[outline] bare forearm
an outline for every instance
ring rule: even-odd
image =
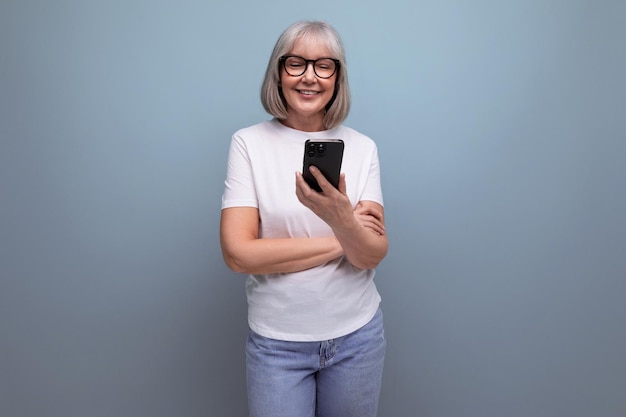
[[[335,234],[345,253],[346,258],[356,267],[362,269],[370,269],[375,268],[386,255],[388,248],[388,243],[386,235],[382,235],[374,232],[372,230],[362,226],[355,221],[348,226],[334,229]]]
[[[353,208],[346,193],[345,175],[340,176],[339,188],[335,189],[314,166],[309,169],[320,185],[323,191],[319,193],[311,189],[298,172],[296,176],[296,194],[300,202],[310,209],[331,227],[345,254],[351,264],[360,269],[372,269],[383,259],[387,252],[388,244],[384,224],[384,211],[382,205],[373,201],[360,201],[356,208]]]
[[[328,238],[295,238],[273,239],[252,239],[240,242],[235,246],[224,251],[224,258],[228,266],[235,271],[249,274],[282,273],[295,272],[321,265],[343,255],[343,250],[337,239],[330,237]]]

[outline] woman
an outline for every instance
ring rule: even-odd
[[[324,22],[298,22],[285,30],[276,43],[266,71],[261,94],[262,105],[274,119],[237,131],[232,138],[223,198],[220,237],[225,262],[232,270],[248,274],[246,285],[250,331],[246,348],[248,395],[251,416],[256,417],[361,417],[376,416],[385,349],[380,297],[373,281],[374,269],[388,252],[376,145],[371,139],[341,124],[347,116],[350,103],[344,48],[336,31]],[[305,140],[343,139],[345,147],[339,187],[335,189],[314,166],[310,171],[322,189],[319,193],[308,186],[301,173]]]

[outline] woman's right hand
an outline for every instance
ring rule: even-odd
[[[384,208],[377,202],[364,200],[358,203],[354,209],[346,192],[346,182],[345,175],[341,173],[338,190],[332,186],[318,169],[311,167],[310,171],[322,189],[321,194],[310,188],[300,173],[296,173],[296,194],[300,202],[311,210],[330,226],[344,251],[346,257],[352,265],[360,269],[371,269],[377,266],[387,253],[388,244],[384,226]]]

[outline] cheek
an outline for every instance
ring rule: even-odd
[[[335,83],[329,83],[329,84],[326,89],[327,93],[331,96],[333,96],[338,90],[337,84]]]
[[[327,89],[333,93],[338,90],[338,82],[336,78],[334,81],[329,81],[328,84]]]

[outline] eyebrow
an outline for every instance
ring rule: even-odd
[[[303,56],[294,54],[286,54],[281,57],[294,57],[301,58],[308,61],[316,61],[322,59],[328,59],[336,61],[340,61],[336,58],[335,58],[328,56],[322,56],[318,58],[313,59],[309,59]]]

